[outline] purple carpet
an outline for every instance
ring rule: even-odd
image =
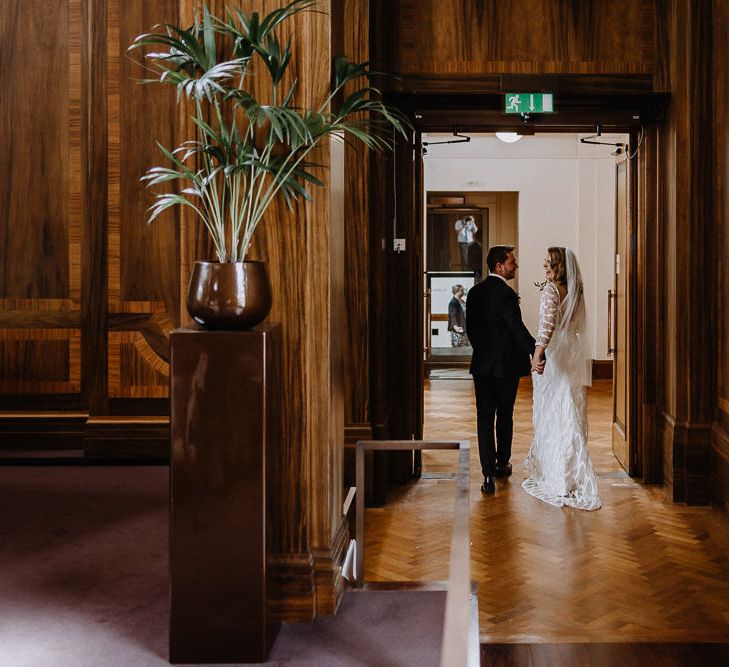
[[[168,665],[168,469],[164,467],[0,467],[0,667],[130,667]],[[442,592],[366,591],[346,594],[337,616],[319,618],[314,623],[284,626],[275,644],[269,664],[327,667],[362,666],[438,665],[445,596]]]

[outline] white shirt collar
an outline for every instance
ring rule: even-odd
[[[502,276],[496,273],[490,272],[489,273],[489,277],[493,276],[499,278],[505,282],[506,284],[507,282],[507,280]]]

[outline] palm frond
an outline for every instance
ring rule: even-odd
[[[227,8],[223,17],[213,15],[205,2],[189,28],[164,23],[137,37],[128,50],[143,49],[146,68],[154,73],[145,81],[175,86],[178,103],[190,104],[196,135],[171,150],[157,144],[168,165],[151,167],[141,179],[146,187],[178,188],[178,192],[158,192],[148,214],[149,223],[174,206],[190,207],[202,220],[214,244],[219,261],[243,259],[256,229],[274,200],[279,196],[289,207],[311,200],[313,190],[324,185],[316,172],[323,167],[306,159],[325,136],[348,143],[360,143],[375,151],[391,150],[395,134],[406,136],[410,126],[407,116],[383,102],[381,92],[370,83],[374,73],[367,63],[354,63],[341,56],[333,60],[331,89],[317,109],[297,107],[298,79],[289,75],[295,37],[280,35],[282,24],[303,11],[316,11],[317,0],[295,0],[266,14]],[[271,88],[256,97],[248,84],[252,73],[264,78]],[[347,91],[340,105],[332,106],[341,91]]]

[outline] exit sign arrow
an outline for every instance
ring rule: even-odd
[[[555,113],[554,106],[553,93],[504,93],[504,112],[517,114],[530,113]]]

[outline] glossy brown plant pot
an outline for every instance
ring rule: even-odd
[[[271,291],[265,262],[249,261],[233,263],[203,262],[197,261],[191,276],[187,297],[187,310],[195,321],[206,329],[243,330],[251,328],[265,319],[271,308],[272,302]]]

